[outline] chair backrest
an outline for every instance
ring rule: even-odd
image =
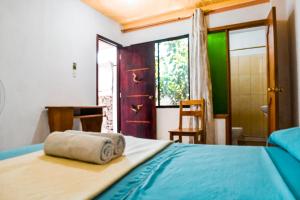
[[[183,117],[185,116],[194,117],[199,120],[201,127],[202,130],[205,130],[205,101],[204,99],[200,99],[198,100],[188,100],[180,101],[180,108],[179,125],[179,129],[182,129],[182,125]],[[184,110],[185,107],[189,107],[189,110]]]

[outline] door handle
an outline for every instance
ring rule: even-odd
[[[151,95],[150,94],[148,98],[151,100],[153,99],[153,96]]]
[[[282,93],[283,92],[283,88],[280,88],[277,87],[273,88],[268,88],[267,91],[269,92]]]
[[[138,105],[134,106],[136,105],[131,105],[131,108],[130,108],[133,112],[137,113],[142,109],[143,105],[144,104],[140,104]]]
[[[135,72],[132,73],[133,78],[133,82],[135,83],[139,83],[143,80],[142,79],[138,79],[138,78]]]
[[[277,88],[277,86],[274,90],[274,92],[278,93],[282,93],[283,92],[283,88]]]

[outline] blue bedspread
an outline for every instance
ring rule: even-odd
[[[0,153],[0,160],[2,160],[19,156],[30,153],[41,150],[43,148],[43,144],[34,144],[36,145],[32,145],[23,147],[17,149],[9,150],[1,152]]]
[[[274,165],[270,157],[273,159],[274,155],[282,155],[275,151],[273,156],[268,154],[264,147],[238,147],[199,145],[172,144],[154,157],[138,167],[97,197],[94,199],[149,199],[153,200],[158,199],[203,199],[207,200],[214,199],[230,200],[239,199],[245,200],[250,199],[275,199],[286,200],[298,198],[298,194],[291,194],[300,188],[299,184],[295,178],[294,181],[283,181],[287,179],[281,173],[282,170],[277,170],[278,166],[285,168],[279,161]],[[8,152],[0,153],[0,159],[3,159]],[[290,170],[300,170],[300,168],[290,168]],[[275,156],[279,160],[281,158]]]
[[[273,162],[277,168],[280,173],[282,177],[293,193],[296,198],[296,199],[300,199],[300,162],[290,155],[289,153],[282,149],[277,147],[271,147],[266,149]]]
[[[188,145],[174,144],[165,150],[154,158],[135,170],[101,195],[99,199],[147,199],[151,200],[160,199],[180,199],[229,200],[240,199],[244,200],[253,199],[257,200],[262,199],[282,200],[295,199],[283,180],[263,147],[231,147],[219,146],[197,145]]]

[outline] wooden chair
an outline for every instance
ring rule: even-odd
[[[182,143],[182,136],[193,136],[195,145],[200,143],[204,144],[206,143],[205,122],[205,102],[204,98],[199,100],[190,100],[182,101],[181,100],[180,105],[179,128],[175,130],[170,130],[169,132],[170,136],[170,140],[174,140],[174,136],[178,136],[179,138],[179,142]],[[184,116],[195,117],[200,122],[199,124],[199,128],[183,128],[182,125],[182,120]],[[184,110],[184,106],[185,107],[188,106],[190,110]],[[201,136],[201,141],[199,141],[199,136]]]

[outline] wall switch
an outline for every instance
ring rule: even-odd
[[[72,72],[73,78],[77,78],[76,77],[77,63],[75,62],[74,61],[72,67],[73,71],[73,74]]]

